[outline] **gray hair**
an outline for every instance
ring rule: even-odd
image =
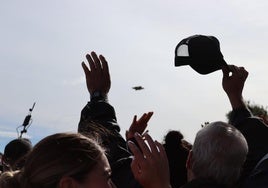
[[[244,163],[248,152],[248,148],[247,143],[242,133],[233,126],[229,124],[220,121],[218,122],[214,122],[209,124],[200,130],[197,134],[193,145],[192,152],[192,171],[196,179],[197,178],[210,178],[220,184],[231,185],[235,183],[239,178],[242,166]]]

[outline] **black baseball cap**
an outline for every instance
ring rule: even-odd
[[[176,46],[175,51],[175,66],[178,66],[189,65],[197,72],[201,74],[208,74],[222,68],[222,66],[227,65],[220,50],[220,45],[219,41],[216,37],[212,36],[198,35],[194,35],[180,41],[180,43]]]

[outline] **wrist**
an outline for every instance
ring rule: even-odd
[[[245,103],[242,95],[228,95],[229,100],[233,109],[245,108],[246,106],[246,104]]]
[[[91,92],[90,95],[90,100],[107,100],[108,98],[106,93],[99,91],[96,90],[96,91]]]

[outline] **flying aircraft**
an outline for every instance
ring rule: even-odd
[[[131,88],[137,91],[138,90],[140,90],[145,89],[141,86],[136,86]]]

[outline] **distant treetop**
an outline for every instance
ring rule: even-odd
[[[249,100],[245,102],[247,103],[246,104],[249,109],[253,115],[259,117],[267,124],[268,124],[268,117],[267,106],[265,107],[262,105],[252,103],[254,104],[252,104]],[[230,118],[231,112],[230,110],[226,115],[226,116],[229,122]]]

